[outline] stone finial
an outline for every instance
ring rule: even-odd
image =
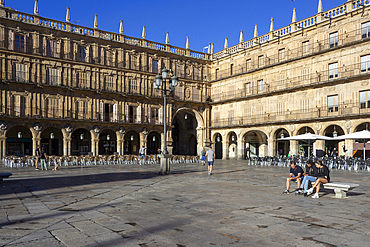
[[[274,25],[273,20],[274,20],[271,16],[271,20],[270,18],[271,21],[270,26],[270,32],[273,32],[274,30]]]
[[[319,0],[318,9],[318,13],[322,13],[323,11],[323,9],[322,0]]]
[[[186,49],[189,49],[189,37],[187,35],[186,40]]]
[[[255,24],[254,34],[254,38],[257,38],[258,37],[257,24]]]
[[[296,12],[296,8],[293,9],[292,23],[296,23],[297,21]]]
[[[94,23],[94,28],[97,29],[98,27],[97,14],[95,14]]]
[[[146,39],[146,35],[145,26],[143,26],[142,35],[142,39]]]
[[[211,54],[215,53],[214,52],[214,43],[211,43]]]
[[[5,0],[0,0],[0,6],[4,6],[5,2]]]
[[[34,9],[34,15],[39,15],[38,4],[38,0],[35,0]]]
[[[244,42],[243,35],[243,31],[241,30],[240,32],[239,43],[243,43]]]
[[[169,42],[169,32],[167,31],[166,33],[165,44],[167,44],[168,46]]]
[[[226,37],[225,36],[224,49],[227,49],[228,47],[228,38]]]
[[[66,22],[68,22],[69,23],[71,19],[70,16],[70,9],[68,6],[66,9]]]
[[[211,43],[209,43],[208,47],[207,51],[208,49],[208,54],[212,53],[211,52]]]
[[[124,33],[123,26],[123,20],[120,20],[119,33],[122,34]]]

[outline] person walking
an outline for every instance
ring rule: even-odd
[[[35,170],[39,170],[38,165],[40,161],[41,152],[40,147],[40,145],[38,145],[35,152],[36,158]]]
[[[47,167],[47,157],[45,147],[42,147],[41,151],[40,162],[42,171],[43,170],[48,170]]]
[[[206,153],[206,155],[208,163],[208,175],[212,175],[213,167],[214,162],[215,152],[213,151],[211,146],[209,146],[209,150]]]
[[[146,148],[143,144],[142,148],[139,149],[140,161],[140,165],[144,165],[145,159],[145,150]]]
[[[204,147],[203,150],[201,152],[201,158],[203,166],[205,165],[205,157],[206,153]]]

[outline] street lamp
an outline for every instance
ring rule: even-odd
[[[161,72],[161,76],[160,74],[156,75],[153,83],[156,90],[161,92],[163,93],[164,101],[163,119],[164,133],[164,142],[163,155],[164,155],[168,154],[167,147],[167,136],[166,105],[167,104],[166,99],[167,95],[174,91],[178,83],[178,77],[174,75],[173,75],[170,80],[169,77],[167,81],[168,73],[169,71],[164,67]],[[163,157],[161,160],[166,163],[161,163],[161,172],[162,174],[167,173],[169,172],[169,168],[168,157]],[[167,83],[168,81],[168,85],[167,87]]]

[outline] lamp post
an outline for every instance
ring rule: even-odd
[[[166,117],[167,119],[166,112],[167,111],[166,107],[167,101],[166,103],[167,94],[169,94],[174,90],[178,83],[178,77],[174,75],[170,78],[168,78],[168,73],[169,71],[164,67],[161,72],[161,75],[159,74],[155,77],[154,82],[154,88],[158,91],[162,92],[163,93],[164,101],[163,120],[164,134],[164,144],[161,161],[161,169],[160,173],[163,174],[169,173],[170,171],[168,159],[172,156],[168,154],[167,147],[167,128]]]

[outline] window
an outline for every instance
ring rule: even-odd
[[[85,72],[80,71],[79,73],[78,71],[78,87],[81,88],[88,88],[88,86],[87,73]]]
[[[258,59],[258,66],[260,67],[264,66],[264,56],[262,55],[263,56],[259,56]]]
[[[194,67],[193,72],[194,70],[194,80],[201,80],[201,68],[199,67]]]
[[[78,61],[82,62],[86,62],[86,51],[85,47],[83,47],[79,46],[78,49]]]
[[[278,57],[279,61],[281,61],[285,60],[285,49],[280,49],[278,52]]]
[[[370,37],[370,22],[365,22],[367,23],[363,23],[362,26],[362,38],[366,38]]]
[[[55,118],[59,116],[59,100],[56,98],[48,98],[47,101],[47,117],[50,118]]]
[[[230,75],[233,75],[234,70],[233,72],[234,64],[230,64]]]
[[[106,76],[105,79],[105,90],[108,91],[114,91],[115,89],[114,77],[112,76]]]
[[[58,69],[52,68],[48,68],[48,84],[51,85],[60,85],[59,77],[59,73]]]
[[[337,47],[338,45],[338,32],[334,32],[336,33],[332,33],[329,35],[330,41],[330,48]]]
[[[251,83],[245,83],[245,93],[247,94],[251,93]]]
[[[235,121],[234,114],[234,110],[229,110],[228,113],[228,125],[233,125],[234,121]]]
[[[15,81],[20,82],[26,82],[28,81],[27,72],[27,66],[25,64],[21,64],[17,63],[15,65]]]
[[[175,75],[179,77],[184,78],[184,65],[182,64],[175,64]]]
[[[284,115],[285,113],[286,103],[284,102],[280,103],[277,103],[277,112],[276,110],[277,115]]]
[[[59,43],[56,41],[52,40],[48,40],[47,47],[47,55],[50,57],[59,57],[58,54]]]
[[[114,55],[113,51],[109,50],[106,50],[105,53],[105,64],[108,66],[114,66]]]
[[[361,109],[366,108],[370,108],[370,91],[363,91],[361,92],[360,93],[360,107]]]
[[[306,41],[302,43],[303,53],[304,54],[310,53],[309,52],[309,41]]]
[[[157,75],[158,71],[158,60],[153,60],[152,63],[152,73],[156,73]]]
[[[361,72],[370,71],[370,55],[364,55],[366,56],[361,56]]]
[[[338,110],[338,95],[334,95],[332,96],[328,96],[328,111],[331,112],[337,112]]]
[[[258,80],[258,91],[263,91],[264,84],[263,80]]]
[[[86,119],[87,111],[87,102],[83,100],[80,100],[76,102],[76,119]]]
[[[22,35],[15,34],[14,47],[15,49],[13,50],[18,51],[25,52],[26,50],[25,37]]]
[[[136,79],[131,78],[130,80],[129,78],[129,92],[132,93],[137,93],[138,89],[137,87],[137,83]]]
[[[159,122],[159,108],[151,108],[151,111],[150,115],[151,113],[150,119],[151,123],[158,124]]]
[[[247,60],[246,61],[246,69],[247,71],[252,69],[252,61],[253,60],[249,59]]]
[[[329,79],[336,78],[338,77],[338,63],[331,63],[333,64],[329,64]]]
[[[13,107],[11,107],[11,111],[12,109],[13,111],[14,116],[19,117],[23,117],[25,116],[26,102],[26,98],[24,96],[18,95],[14,95],[13,98]]]
[[[300,111],[301,113],[308,112],[309,112],[309,103],[310,99],[302,99],[304,100],[300,100]]]
[[[215,79],[217,80],[219,77],[219,69],[218,67],[215,71]]]

